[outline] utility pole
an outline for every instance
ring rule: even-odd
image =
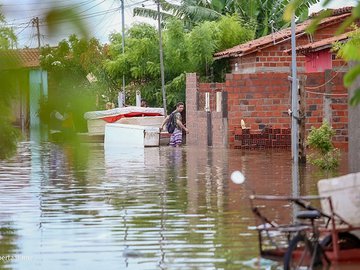
[[[157,4],[158,22],[159,41],[160,65],[161,77],[161,82],[163,101],[163,105],[165,117],[167,115],[166,102],[166,96],[165,85],[164,72],[163,53],[162,42],[162,38],[160,17],[160,0],[156,0]]]
[[[292,63],[291,67],[292,74],[291,79],[292,77],[292,89],[291,93],[292,99],[291,109],[292,113],[292,135],[291,139],[292,143],[291,147],[292,151],[292,158],[294,163],[298,164],[298,154],[299,156],[298,147],[299,140],[298,129],[298,118],[299,120],[298,109],[299,104],[298,97],[297,72],[296,51],[296,37],[295,28],[296,30],[295,21],[295,16],[293,13],[291,23],[291,47]]]
[[[39,23],[39,19],[40,18],[36,17],[32,19],[32,25],[36,27],[37,31],[38,48],[39,50],[41,46],[40,39],[40,34]]]
[[[38,73],[39,71],[39,79],[40,79],[38,83],[39,83],[39,97],[41,98],[45,98],[47,99],[47,89],[44,89],[44,80],[43,76],[44,76],[42,68],[40,67]],[[39,19],[40,18],[36,17],[31,20],[33,27],[36,27],[37,34],[38,48],[38,52],[40,56],[41,43],[40,40],[40,34]],[[37,118],[36,122],[40,123],[39,124],[39,131],[41,135],[45,133],[43,133],[44,129],[43,128],[45,127],[41,122],[38,116],[34,116],[33,120],[34,119]],[[30,107],[34,107],[29,109],[31,110],[29,111],[38,109],[39,108],[38,105],[32,105],[30,102]],[[35,89],[30,89],[30,91],[38,91]],[[33,101],[38,103],[40,100]],[[32,125],[33,124],[31,122],[30,125]],[[33,123],[34,124],[36,125],[38,124]]]
[[[121,12],[122,30],[122,54],[124,54],[125,46],[125,26],[124,7],[124,0],[120,0],[121,2]],[[122,83],[122,91],[119,92],[118,99],[118,107],[120,108],[124,106],[125,100],[125,74],[123,74]]]
[[[292,102],[291,106],[292,116],[291,137],[292,163],[292,194],[295,198],[300,195],[299,170],[299,152],[298,147],[299,143],[298,124],[299,115],[298,108],[298,96],[297,73],[296,48],[296,34],[295,15],[293,12],[291,20],[291,47],[292,63],[291,67],[292,77],[292,85],[291,90]],[[298,210],[294,204],[293,209],[293,215],[294,221]]]

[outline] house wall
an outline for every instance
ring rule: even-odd
[[[40,124],[40,120],[38,114],[38,113],[40,106],[39,101],[40,103],[41,98],[45,96],[46,97],[48,92],[47,77],[47,72],[40,69],[33,69],[29,71],[29,83],[30,87],[29,102],[29,109],[30,127],[38,127]]]
[[[343,77],[345,73],[331,70],[325,72],[306,74],[305,91],[306,89],[306,130],[309,131],[312,126],[318,128],[322,123],[322,119],[327,119],[336,133],[333,140],[335,146],[346,149],[348,145],[348,94],[346,89],[343,84]]]
[[[266,47],[244,56],[232,58],[229,59],[232,70],[232,73],[240,73],[245,74],[263,72],[289,72],[291,65],[291,55],[284,51],[291,49],[291,41],[290,37],[284,37],[284,41],[275,45],[271,43]],[[314,35],[304,34],[296,37],[296,46],[304,45],[310,42],[315,42],[327,38],[333,37],[340,24],[339,23],[319,29],[318,29]],[[306,60],[304,55],[298,54],[297,57],[297,64],[298,72],[305,72],[305,64]],[[345,63],[339,59],[335,59],[335,54],[333,57],[334,61],[333,68],[341,67]]]
[[[305,71],[308,73],[319,72],[323,71],[327,69],[332,69],[332,53],[328,50],[322,50],[317,52],[311,53],[305,56],[306,61],[305,62]]]
[[[287,112],[291,107],[291,85],[288,79],[289,73],[260,73],[258,74],[227,74],[225,84],[205,84],[199,83],[195,74],[187,74],[186,103],[187,123],[190,133],[187,139],[187,144],[208,145],[210,132],[211,134],[212,146],[225,146],[235,148],[235,136],[241,128],[241,120],[243,119],[246,125],[251,131],[260,133],[264,127],[271,127],[275,129],[289,129],[291,125],[291,118]],[[332,71],[307,74],[303,83],[306,91],[305,100],[305,124],[307,135],[312,126],[319,127],[322,123],[324,118],[328,120],[336,132],[334,142],[337,147],[347,148],[348,138],[347,92],[342,83],[343,73]],[[225,98],[221,113],[213,110],[216,106],[216,93],[220,90]],[[203,103],[205,92],[210,93],[210,112],[205,112],[204,106],[198,106]]]

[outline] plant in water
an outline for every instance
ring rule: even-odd
[[[327,121],[324,121],[322,125],[318,128],[312,127],[310,132],[307,138],[307,144],[310,148],[315,150],[315,152],[309,155],[309,162],[314,165],[319,167],[325,170],[335,169],[339,165],[340,153],[339,149],[335,148],[332,142],[332,139],[335,134],[335,132]]]

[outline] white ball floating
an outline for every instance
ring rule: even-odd
[[[234,171],[233,173],[232,171],[231,178],[232,182],[236,184],[240,184],[244,183],[245,179],[245,176],[239,171]]]

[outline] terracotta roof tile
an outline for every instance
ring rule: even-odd
[[[332,14],[331,16],[334,16],[346,13],[351,13],[353,8],[352,6],[347,6],[349,7],[344,7],[336,9],[327,9],[330,10]],[[324,10],[321,10],[321,11],[314,13],[310,14],[309,18],[313,18],[321,14]]]
[[[349,36],[355,32],[353,31],[352,31],[340,35],[325,39],[319,41],[296,47],[296,51],[306,54],[305,53],[321,50],[325,48],[329,48],[335,42],[339,41],[343,41],[349,38]],[[285,53],[291,53],[291,50],[286,50]]]
[[[238,45],[234,47],[214,54],[214,58],[217,59],[233,57],[242,56],[253,52],[259,49],[281,43],[291,38],[291,28],[287,28],[277,32],[248,42],[243,44]],[[348,8],[343,8],[338,10],[334,10],[333,13],[337,15],[322,19],[318,27],[325,27],[336,23],[351,15],[351,11],[352,7]],[[296,30],[295,32],[297,36],[305,34],[306,28],[310,25],[312,20],[310,19],[296,25]]]
[[[20,67],[29,68],[39,67],[40,65],[39,57],[40,55],[39,50],[36,48],[30,48],[28,49],[7,50],[2,51],[4,52],[3,53],[12,58]]]

